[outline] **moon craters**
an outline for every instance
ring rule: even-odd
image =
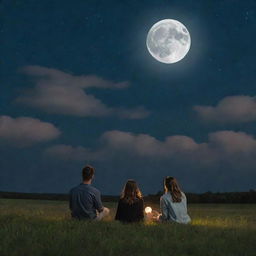
[[[188,31],[184,25],[176,20],[167,19],[158,22],[154,25],[152,27],[148,33],[147,40],[147,47],[151,55],[159,61],[165,63],[174,63],[184,58],[188,51],[190,47],[191,40],[190,39],[190,35]]]

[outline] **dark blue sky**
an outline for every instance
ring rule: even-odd
[[[6,0],[1,2],[1,35],[0,70],[1,74],[0,105],[0,190],[32,192],[66,192],[80,181],[81,169],[87,162],[97,167],[95,185],[105,194],[118,194],[127,178],[135,178],[145,194],[154,193],[162,188],[162,180],[165,175],[176,176],[185,191],[199,192],[208,191],[237,191],[255,188],[256,124],[256,94],[254,57],[256,52],[256,2],[248,0],[204,1],[104,1]],[[148,52],[146,46],[146,37],[151,26],[159,20],[170,18],[182,22],[190,32],[192,42],[190,51],[183,60],[174,64],[164,64],[156,61]]]

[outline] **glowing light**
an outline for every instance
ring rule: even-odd
[[[151,213],[152,213],[152,208],[148,206],[148,207],[145,208],[145,212],[146,214]]]
[[[148,33],[147,38],[146,44],[149,52],[155,59],[161,62],[166,64],[175,63],[183,59],[188,52],[191,44],[191,40],[189,32],[185,26],[180,22],[176,20],[170,19],[165,19],[158,22],[152,26]]]

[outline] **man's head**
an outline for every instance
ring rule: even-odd
[[[94,176],[95,170],[92,166],[88,165],[84,167],[82,171],[82,175],[83,179],[84,182],[88,182],[88,181],[92,180],[93,176]]]

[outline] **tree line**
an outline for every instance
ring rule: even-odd
[[[186,193],[188,203],[232,203],[247,204],[256,203],[256,190],[252,190],[245,192],[225,192],[219,193],[207,192],[199,194],[197,193]],[[24,199],[47,200],[55,200],[68,201],[69,197],[69,194],[45,193],[28,193],[12,192],[8,192],[0,191],[0,198],[13,199]],[[161,195],[162,195],[162,191],[157,192],[159,193],[154,194],[150,194],[144,197],[146,202],[158,203]],[[119,200],[119,196],[103,195],[101,199],[105,202],[116,202]]]

